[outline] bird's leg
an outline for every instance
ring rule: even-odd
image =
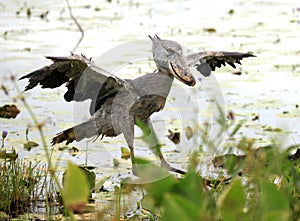
[[[134,124],[126,124],[124,125],[123,126],[123,134],[126,140],[128,146],[130,150],[130,154],[132,165],[132,171],[134,175],[137,175],[137,171],[135,159],[134,154]]]
[[[165,159],[161,151],[159,146],[158,145],[160,144],[155,144],[157,145],[157,147],[152,148],[154,152],[159,158],[161,162],[161,166],[167,170],[170,171],[175,172],[180,174],[184,174],[187,173],[179,169],[174,168],[171,166],[170,165]],[[152,123],[151,122],[149,118],[146,123],[150,130],[150,133],[155,133],[153,127]]]

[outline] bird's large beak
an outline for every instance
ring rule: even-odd
[[[196,83],[195,79],[191,73],[188,67],[185,62],[186,61],[175,61],[177,62],[168,61],[168,67],[170,72],[175,78],[179,80],[185,84],[190,86],[194,86]]]

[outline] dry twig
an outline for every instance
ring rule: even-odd
[[[74,47],[72,51],[74,52],[77,48],[83,39],[84,37],[84,31],[82,27],[79,23],[74,15],[73,15],[71,6],[69,0],[66,0],[67,5],[69,13],[71,18],[74,22],[78,28],[78,29],[81,33],[81,37],[79,39],[77,43]]]

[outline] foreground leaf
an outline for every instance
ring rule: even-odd
[[[267,220],[274,221],[289,220],[290,216],[290,211],[288,199],[286,195],[285,196],[283,192],[279,191],[275,185],[266,181],[262,181],[260,185],[261,189],[260,202],[261,213],[262,219],[260,220],[264,220],[269,221]]]
[[[244,189],[242,185],[240,180],[237,180],[231,184],[229,188],[225,191],[224,192],[220,198],[219,202],[219,206],[221,209],[223,217],[223,220],[226,221],[243,220],[243,218],[244,214],[243,209],[245,205],[246,197],[245,199]]]
[[[165,195],[165,199],[163,207],[162,218],[161,220],[182,220],[187,221],[200,220],[199,213],[200,212],[198,206],[190,201],[186,200],[186,198],[180,195],[178,195],[174,193],[170,194],[171,193],[166,193]]]
[[[84,210],[85,206],[87,203],[90,192],[89,188],[89,184],[86,177],[84,173],[79,167],[75,165],[70,162],[68,162],[68,166],[66,174],[65,174],[63,182],[64,186],[63,191],[63,197],[65,204],[66,207],[75,212],[82,213]]]

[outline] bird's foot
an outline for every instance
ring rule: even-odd
[[[161,162],[161,166],[167,170],[170,171],[181,174],[186,174],[186,172],[182,170],[178,169],[175,168],[169,165],[166,161],[162,160]]]
[[[162,160],[161,165],[162,167],[169,171],[174,172],[180,174],[186,174],[186,172],[182,170],[175,168],[169,165],[167,162],[163,161]],[[139,170],[138,165],[139,164],[132,164],[132,171],[133,175],[138,176],[139,176],[140,171],[141,173],[141,167]]]
[[[174,168],[175,167],[171,167],[171,170],[170,171],[180,174],[184,175],[185,173],[186,175],[186,172],[182,170]]]

